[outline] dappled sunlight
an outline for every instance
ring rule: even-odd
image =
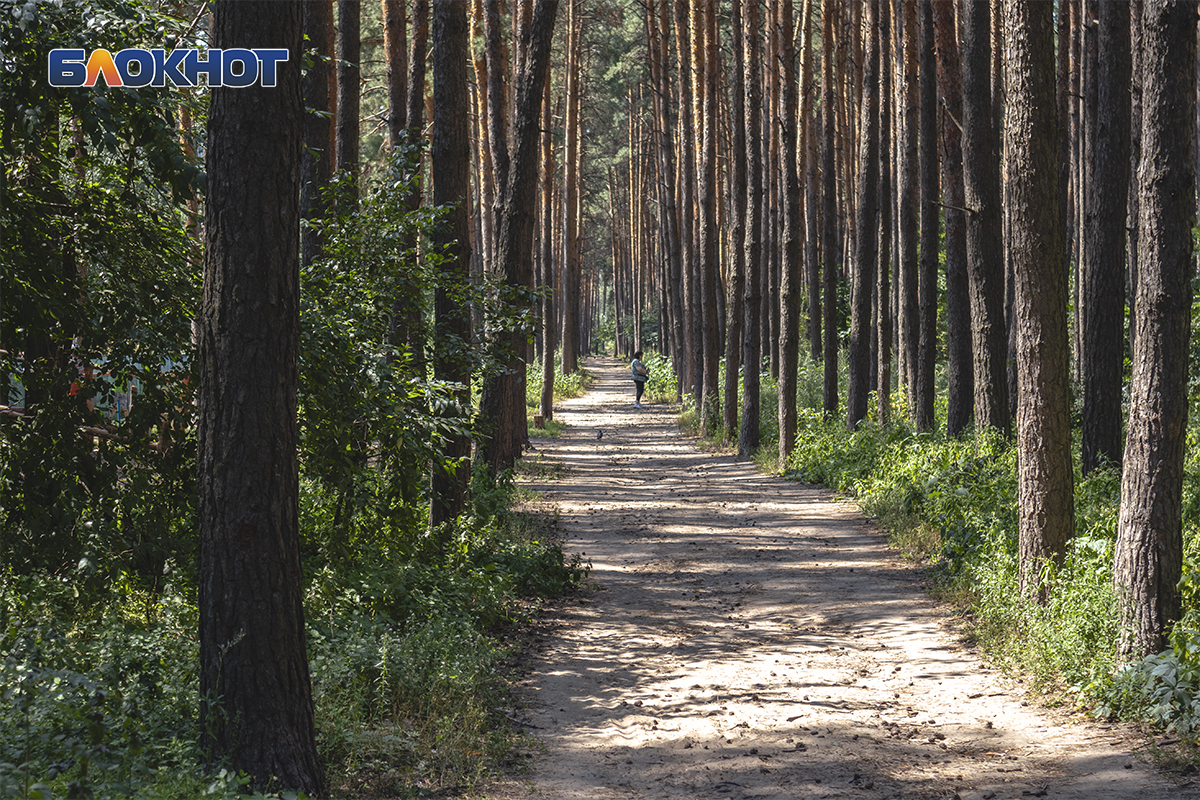
[[[945,628],[946,612],[926,598],[922,572],[886,546],[885,537],[851,507],[824,490],[757,473],[753,463],[698,450],[677,432],[675,405],[633,409],[625,368],[611,359],[592,359],[587,366],[597,377],[588,395],[561,403],[555,412],[567,426],[559,440],[540,444],[540,456],[562,467],[561,480],[526,483],[555,502],[568,535],[566,547],[593,565],[588,589],[561,612],[554,635],[542,642],[520,690],[527,704],[516,720],[546,743],[548,754],[536,762],[534,784],[538,796],[568,799],[619,797],[1020,797],[1052,788],[1055,798],[1168,797],[1163,782],[1111,742],[1109,729],[1067,726],[1051,713],[1031,710]]]

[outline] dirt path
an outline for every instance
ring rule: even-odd
[[[588,396],[561,404],[557,417],[570,426],[559,440],[538,442],[541,459],[563,465],[562,477],[531,485],[558,503],[568,535],[567,548],[592,560],[592,586],[582,601],[570,604],[542,641],[522,690],[528,705],[516,717],[546,745],[529,775],[487,796],[509,800],[531,797],[559,800],[623,798],[1075,798],[1082,800],[1195,797],[1196,788],[1168,782],[1134,755],[1125,728],[1076,720],[1031,706],[962,646],[944,625],[945,613],[923,591],[920,572],[887,549],[884,538],[850,508],[824,491],[756,473],[751,464],[697,451],[675,432],[675,407],[653,406],[635,411],[627,368],[612,359],[589,362],[597,381]]]

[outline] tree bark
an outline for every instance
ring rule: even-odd
[[[338,96],[336,112],[336,172],[348,175],[357,183],[360,143],[359,117],[360,113],[361,47],[360,32],[361,0],[337,0],[338,17],[337,26],[337,90]]]
[[[564,128],[565,144],[563,186],[563,247],[562,270],[563,291],[559,296],[562,307],[562,370],[565,375],[578,371],[579,333],[579,271],[577,237],[577,215],[579,184],[579,115],[581,32],[579,0],[569,0],[567,62],[567,96]]]
[[[893,329],[891,309],[891,260],[892,201],[893,195],[891,145],[892,115],[892,2],[882,2],[879,7],[880,91],[880,133],[879,232],[879,254],[876,295],[876,322],[878,346],[876,375],[877,417],[881,425],[889,424],[891,413]]]
[[[1010,166],[1006,174],[1012,206],[1012,256],[1014,261],[1019,395],[1017,425],[1020,588],[1024,595],[1045,603],[1050,589],[1043,580],[1048,565],[1059,563],[1074,529],[1073,477],[1069,407],[1067,288],[1061,269],[1064,237],[1059,210],[1059,178],[1052,5],[1021,0],[1005,0],[1005,62]]]
[[[1129,190],[1131,103],[1129,94],[1131,67],[1130,36],[1130,5],[1126,2],[1105,2],[1100,5],[1098,91],[1099,105],[1093,161],[1093,178],[1089,188],[1085,235],[1090,258],[1083,273],[1082,301],[1089,312],[1084,320],[1082,361],[1084,384],[1082,427],[1082,467],[1085,475],[1104,464],[1120,465],[1122,456],[1122,379],[1124,363],[1125,263],[1125,231]]]
[[[918,76],[918,41],[917,0],[901,0],[902,67],[901,104],[897,150],[898,174],[897,200],[898,256],[900,275],[898,306],[900,350],[905,372],[909,416],[915,423],[918,391],[917,368],[919,349],[919,289],[920,279],[918,255],[919,165],[918,153],[920,100]]]
[[[783,240],[779,298],[779,429],[779,448],[780,464],[785,465],[795,445],[797,418],[796,404],[800,315],[800,296],[802,283],[801,243],[803,236],[797,158],[797,137],[799,124],[797,83],[794,39],[793,6],[791,0],[783,0],[779,5],[776,34],[780,41],[781,57],[779,65],[783,107],[780,121],[783,192]]]
[[[543,87],[542,122],[542,165],[541,230],[542,299],[541,318],[542,352],[542,385],[540,389],[539,413],[547,420],[553,420],[553,394],[555,367],[556,335],[557,330],[554,298],[555,248],[554,225],[554,180],[555,174],[553,136],[552,99],[550,74],[551,66],[548,62],[547,74]]]
[[[758,3],[750,3],[745,5],[744,68],[745,111],[744,120],[747,155],[746,178],[745,243],[746,293],[744,308],[744,326],[742,332],[742,362],[744,366],[742,417],[739,438],[739,458],[752,458],[760,443],[760,381],[762,357],[760,329],[762,271],[763,183],[761,110],[762,106],[762,90],[761,39]]]
[[[330,148],[332,127],[328,114],[330,107],[329,87],[334,56],[334,41],[329,35],[333,27],[332,0],[316,0],[303,3],[304,33],[317,53],[303,80],[303,101],[306,108],[313,109],[304,116],[304,147],[301,170],[301,219],[307,223],[319,220],[327,213],[322,194],[332,175],[333,155]],[[317,228],[302,224],[302,262],[306,267],[323,254],[323,243]]]
[[[445,222],[430,236],[432,249],[443,254],[441,273],[435,294],[435,323],[434,378],[455,384],[453,415],[466,419],[471,401],[471,367],[465,350],[472,340],[470,311],[463,299],[470,293],[470,249],[468,212],[470,158],[467,7],[457,0],[433,0],[432,11],[433,103],[438,112],[433,121],[430,155],[433,205],[452,207]],[[465,506],[470,476],[471,439],[466,434],[453,434],[442,444],[440,461],[434,467],[431,496],[431,524],[436,528],[456,519]],[[442,532],[442,545],[447,544],[446,532]]]
[[[937,342],[937,298],[938,246],[940,230],[936,120],[935,56],[932,5],[928,0],[921,0],[919,7],[920,117],[920,231],[918,352],[915,362],[917,382],[913,419],[918,430],[929,431],[936,427],[934,396],[934,384]]]
[[[878,250],[879,108],[879,32],[875,17],[876,3],[867,3],[867,38],[862,75],[861,104],[857,181],[855,262],[853,284],[850,352],[848,360],[849,376],[846,425],[851,432],[867,416],[870,388],[870,331],[872,319],[872,298],[875,287]]]
[[[966,224],[967,261],[970,291],[971,344],[974,356],[974,407],[976,426],[995,428],[1007,434],[1011,433],[1007,378],[1007,330],[1005,320],[1005,285],[1004,242],[1002,237],[1000,155],[998,122],[993,113],[990,5],[983,2],[963,3],[963,148]]]
[[[257,787],[278,786],[323,796],[326,783],[317,753],[304,624],[298,524],[297,404],[299,320],[299,199],[303,120],[301,85],[302,4],[300,2],[220,2],[215,8],[213,45],[220,48],[279,47],[294,55],[279,68],[276,86],[212,90],[206,154],[209,184],[206,206],[204,286],[200,320],[198,418],[198,471],[200,538],[200,585],[201,697],[220,699],[219,705],[202,704],[200,729],[204,732],[206,752],[249,774]]]
[[[747,190],[747,164],[746,133],[742,122],[745,118],[745,64],[744,29],[741,3],[734,3],[731,8],[732,47],[734,59],[730,91],[732,148],[730,153],[731,193],[729,248],[730,267],[729,272],[725,350],[725,374],[723,402],[723,429],[726,440],[730,441],[741,433],[738,429],[738,393],[742,340],[741,333],[746,299],[745,252],[745,237]],[[747,364],[747,374],[754,365]]]
[[[703,57],[702,150],[698,185],[699,205],[699,271],[701,294],[703,364],[703,381],[702,404],[704,429],[707,435],[715,435],[720,421],[719,382],[719,365],[722,348],[719,334],[717,292],[718,272],[717,253],[718,247],[716,174],[717,170],[717,76],[716,7],[715,0],[704,0],[703,5],[695,7],[702,10],[702,31],[693,31],[693,36],[701,35]]]
[[[1179,583],[1182,566],[1182,497],[1188,409],[1188,353],[1191,328],[1192,229],[1196,221],[1193,122],[1196,100],[1196,5],[1178,0],[1145,0],[1142,19],[1142,95],[1139,240],[1135,346],[1113,581],[1119,598],[1122,633],[1118,650],[1131,659],[1164,649],[1169,627],[1180,615]]]
[[[497,271],[504,283],[505,301],[519,308],[533,305],[529,291],[533,258],[533,237],[535,225],[540,112],[558,0],[536,0],[527,51],[522,56],[523,73],[516,76],[516,115],[513,121],[512,152],[504,157],[506,181],[497,207],[499,234],[496,253]],[[530,332],[519,327],[499,332],[500,358],[499,372],[486,380],[481,393],[481,414],[490,433],[482,454],[495,475],[513,467],[524,440],[526,423],[525,404],[519,377],[525,372],[524,344]]]
[[[403,0],[382,0],[382,14],[384,33],[384,48],[388,103],[388,119],[389,147],[394,149],[401,144],[407,124],[406,118],[407,110],[407,28]]]
[[[822,232],[821,255],[823,267],[824,357],[823,413],[828,420],[837,414],[839,405],[838,360],[839,330],[837,308],[837,283],[839,270],[836,257],[837,241],[837,210],[835,153],[836,139],[835,89],[833,75],[834,41],[837,17],[836,3],[822,3],[822,87],[823,139],[822,162]]]

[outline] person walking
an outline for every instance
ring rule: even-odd
[[[649,376],[649,369],[640,361],[644,353],[640,350],[634,353],[634,358],[631,364],[631,368],[632,378],[635,384],[636,393],[634,407],[639,409],[643,407],[640,402]]]

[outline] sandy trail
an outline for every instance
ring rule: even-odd
[[[570,426],[559,440],[537,442],[541,459],[564,467],[560,478],[529,484],[559,505],[570,551],[584,553],[594,566],[588,592],[567,606],[540,642],[520,691],[527,703],[517,719],[546,745],[527,776],[494,788],[488,797],[576,799],[627,798],[1075,798],[1082,800],[1195,797],[1197,788],[1168,781],[1132,753],[1127,728],[1079,720],[1032,706],[960,644],[945,624],[946,611],[925,596],[920,571],[902,560],[855,510],[823,490],[756,473],[751,464],[698,451],[676,432],[674,406],[634,410],[627,367],[611,359],[593,359],[587,366],[598,378],[587,396],[560,404],[557,417]]]

